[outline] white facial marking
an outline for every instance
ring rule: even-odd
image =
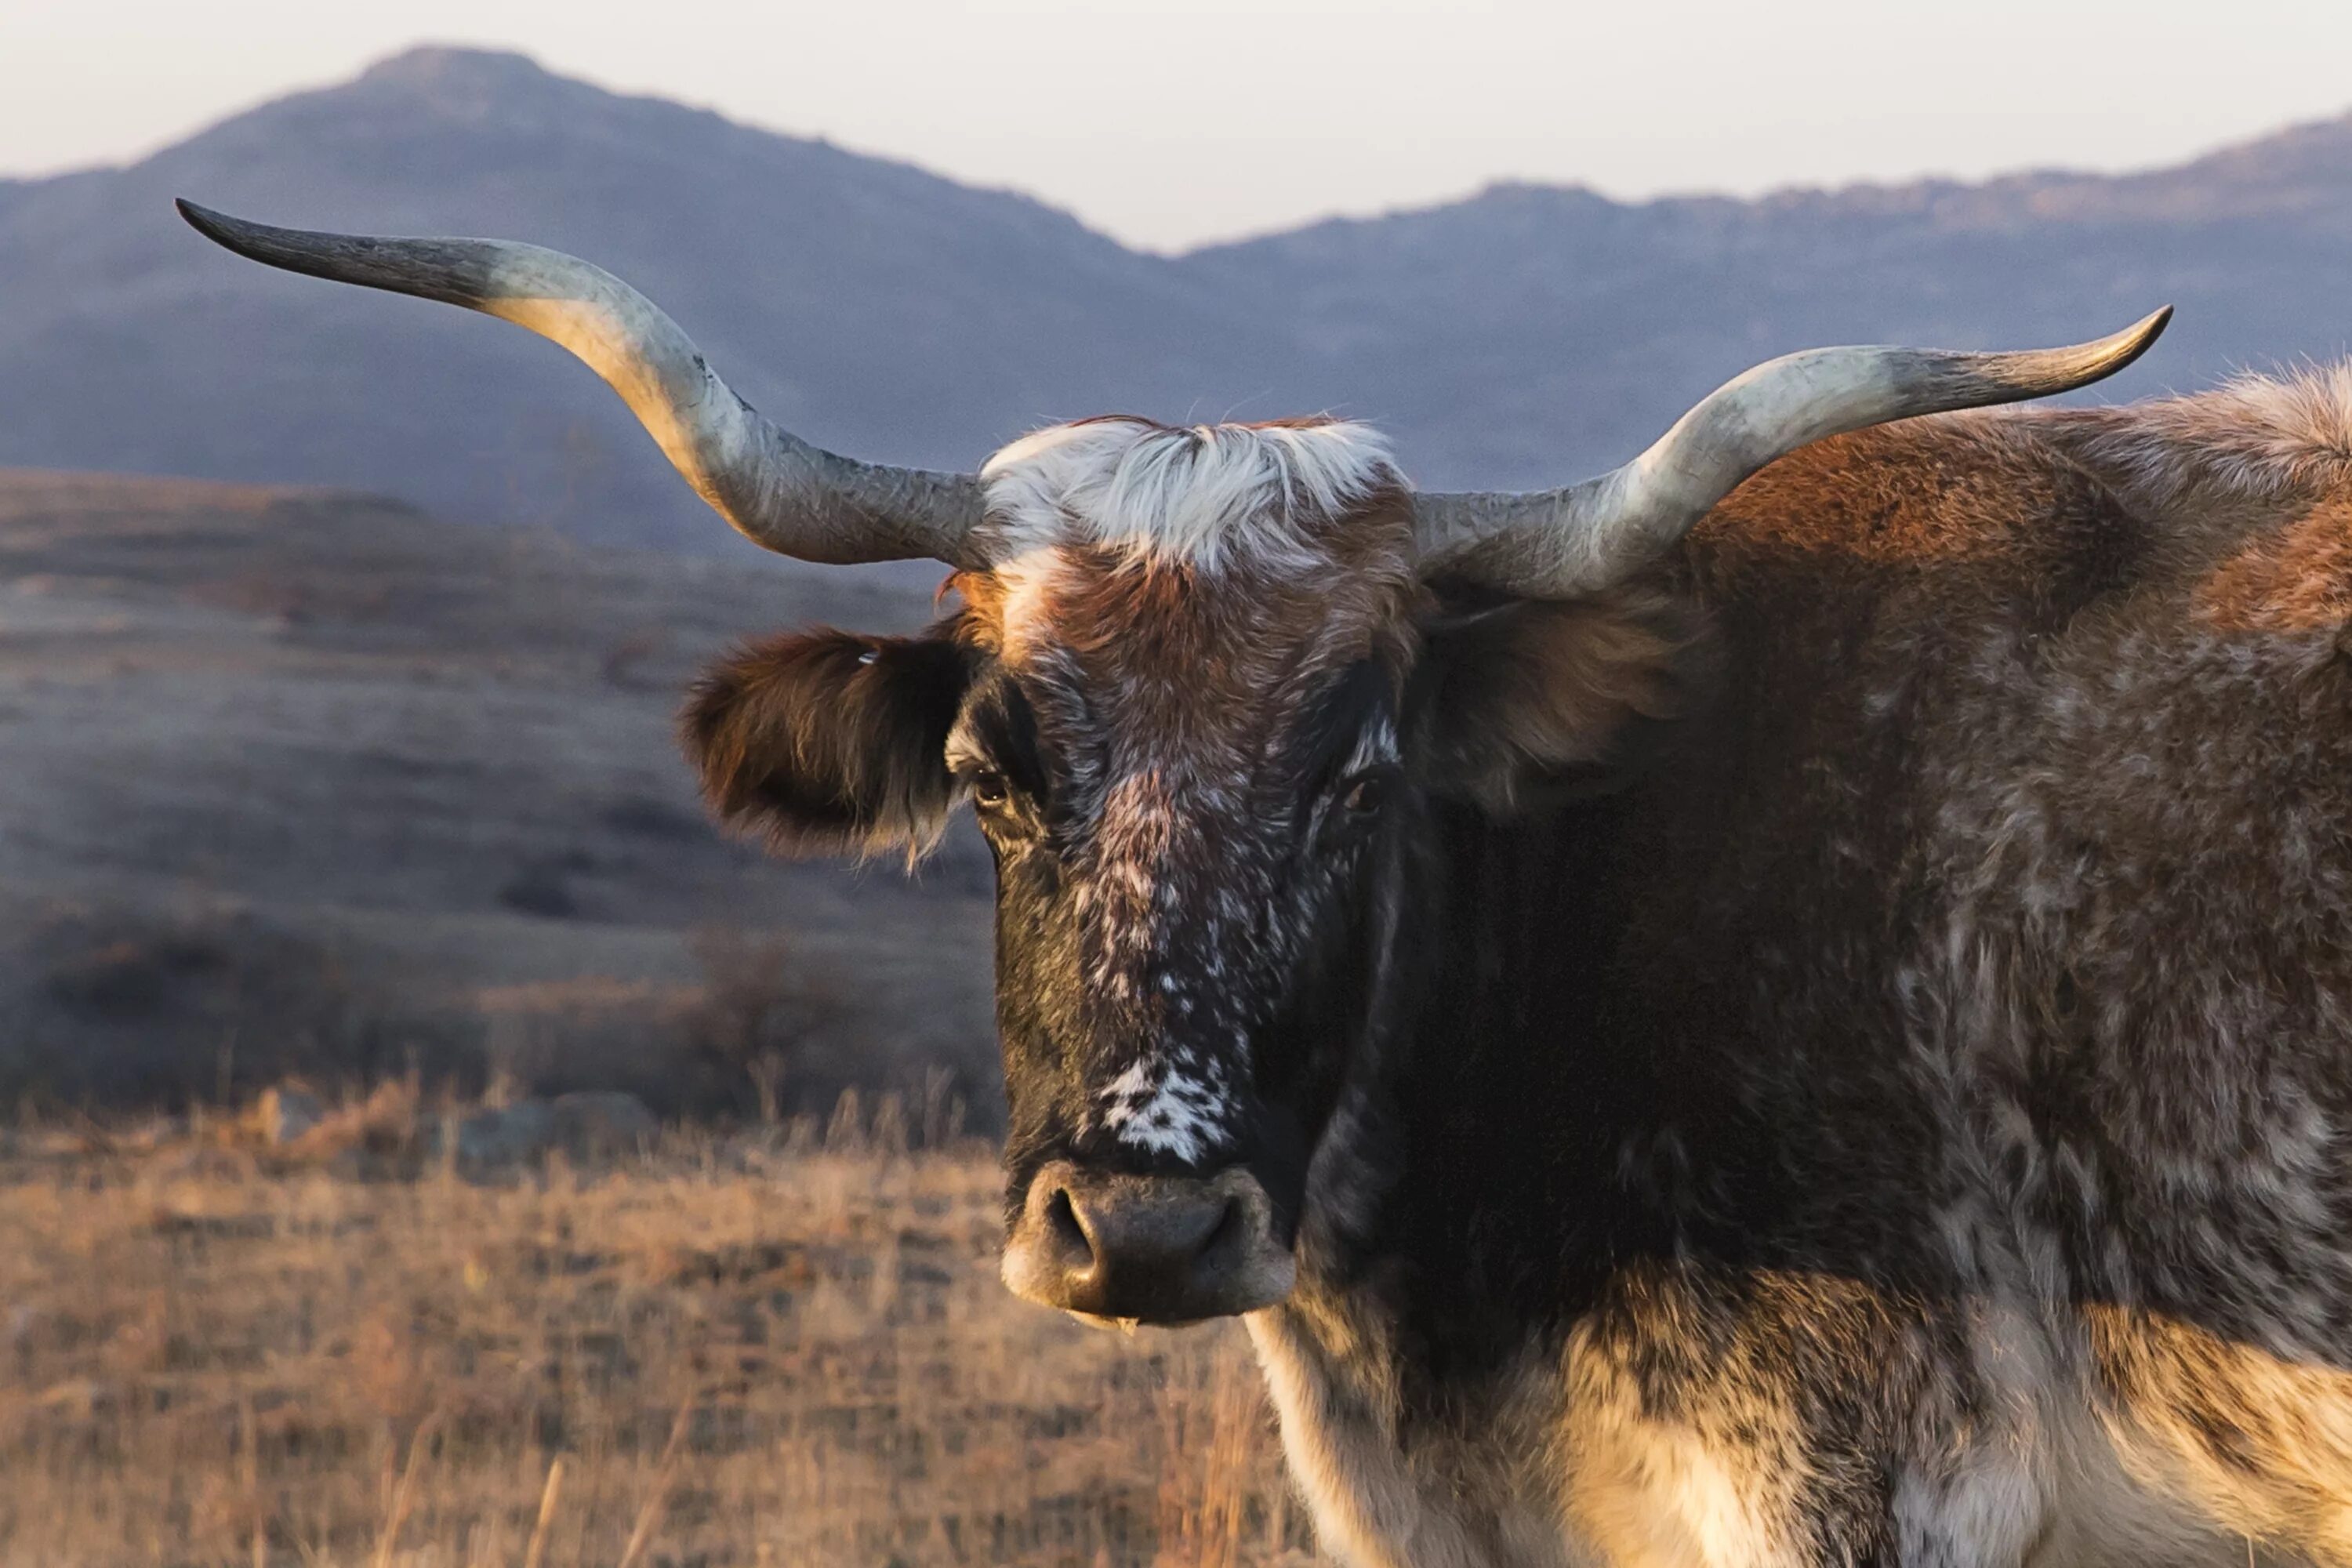
[[[1192,1163],[1223,1140],[1223,1124],[1230,1112],[1223,1065],[1214,1059],[1202,1060],[1187,1052],[1186,1064],[1195,1070],[1190,1073],[1169,1062],[1138,1060],[1097,1093],[1100,1125],[1129,1144]]]

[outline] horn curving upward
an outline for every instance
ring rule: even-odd
[[[1535,492],[1423,493],[1415,498],[1415,533],[1422,575],[1452,578],[1525,597],[1564,598],[1610,586],[1657,558],[1741,481],[1779,457],[1819,438],[1905,417],[2050,395],[2095,382],[2129,365],[2156,341],[2172,315],[2168,306],[2114,336],[2074,347],[2011,353],[1966,353],[1877,346],[1828,348],[1792,354],[1755,367],[1700,401],[1647,451],[1618,469],[1562,489]]]
[[[983,565],[971,537],[983,512],[977,477],[868,464],[824,451],[777,426],[737,396],[710,368],[682,330],[643,295],[601,268],[568,255],[520,243],[477,239],[370,237],[278,228],[232,218],[181,200],[178,210],[197,231],[239,255],[288,270],[461,305],[525,327],[571,351],[612,385],[695,489],[740,533],[769,550],[810,562],[845,563],[929,557],[961,567]]]

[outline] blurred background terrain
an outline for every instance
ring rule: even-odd
[[[666,1112],[757,1111],[763,1082],[783,1098],[766,1110],[826,1110],[851,1083],[919,1091],[928,1071],[948,1071],[990,1125],[996,1100],[989,1018],[988,866],[975,836],[959,836],[911,881],[898,867],[772,863],[711,829],[670,739],[671,715],[698,663],[736,637],[824,615],[883,630],[919,621],[929,596],[694,557],[579,547],[551,533],[450,525],[395,502],[332,491],[0,471],[0,1093],[50,1106],[231,1102],[289,1075],[327,1086],[415,1074],[466,1092],[630,1089]]]

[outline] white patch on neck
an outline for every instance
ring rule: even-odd
[[[982,468],[992,526],[999,530],[1008,557],[1068,544],[1100,544],[1186,563],[1209,573],[1241,556],[1307,570],[1322,559],[1305,532],[1311,523],[1339,516],[1381,486],[1402,484],[1384,439],[1367,426],[1347,422],[1306,426],[1200,426],[1171,429],[1134,419],[1106,419],[1046,427],[1002,448]]]
[[[1206,1078],[1196,1078],[1162,1064],[1139,1059],[1097,1092],[1100,1125],[1124,1142],[1192,1163],[1223,1141],[1223,1121],[1228,1110],[1222,1064],[1210,1060]]]

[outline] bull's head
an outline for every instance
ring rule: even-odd
[[[1447,798],[1496,815],[1617,755],[1627,731],[1673,708],[1676,631],[1669,606],[1633,582],[1744,477],[1802,442],[1893,418],[2055,393],[2112,374],[2154,341],[2165,313],[2087,346],[2007,355],[1839,347],[1772,361],[1710,395],[1632,464],[1567,489],[1527,494],[1415,494],[1370,430],[1330,421],[1181,428],[1120,417],[1053,427],[1003,448],[974,476],[877,468],[820,451],[765,421],[723,384],[677,326],[629,287],[576,258],[505,242],[358,238],[261,227],[183,206],[201,231],[239,253],[286,268],[468,306],[525,326],[571,349],[616,388],[695,489],[738,530],[766,548],[815,563],[934,557],[953,567],[961,605],[917,638],[802,633],[743,649],[709,673],[687,709],[685,739],[719,812],[793,850],[923,848],[969,799],[997,862],[998,1014],[1010,1104],[1008,1284],[1029,1299],[1097,1317],[1175,1321],[1259,1309],[1287,1293],[1316,1151],[1362,1076],[1406,964],[1395,941],[1416,820]]]

